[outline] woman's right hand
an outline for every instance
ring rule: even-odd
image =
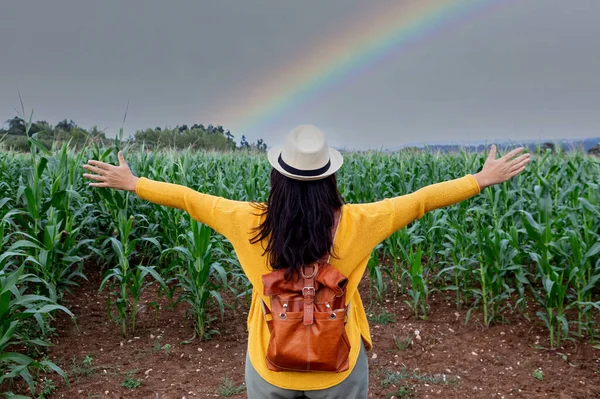
[[[479,173],[473,175],[476,179],[481,189],[486,187],[504,182],[522,172],[530,161],[530,154],[524,154],[517,157],[523,150],[523,147],[518,148],[511,151],[504,156],[496,160],[496,146],[492,144],[489,155],[482,169]]]
[[[119,167],[95,160],[88,160],[87,164],[83,165],[83,168],[96,174],[84,174],[83,177],[97,182],[89,183],[89,186],[94,187],[100,187],[124,190],[134,192],[139,178],[133,175],[123,156],[122,152],[118,152]]]

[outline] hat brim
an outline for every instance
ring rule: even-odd
[[[294,174],[284,170],[278,161],[280,155],[282,151],[282,148],[271,148],[268,152],[268,159],[273,168],[285,176],[297,180],[309,181],[322,179],[335,173],[343,164],[343,157],[341,153],[332,147],[329,147],[330,162],[330,166],[327,171],[319,175],[313,176],[303,176]]]

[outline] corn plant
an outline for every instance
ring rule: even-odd
[[[417,233],[420,224],[416,223],[411,226],[393,233],[384,243],[384,252],[391,261],[391,268],[385,269],[386,273],[394,284],[394,296],[399,293],[399,289],[403,288],[403,279],[405,276],[401,268],[403,263],[408,261],[409,257],[409,248],[421,243],[425,240],[425,237]],[[404,287],[401,292],[407,291]],[[411,283],[408,278],[407,285]]]
[[[166,284],[153,266],[145,266],[141,264],[133,267],[130,263],[130,258],[134,254],[135,246],[143,241],[151,243],[160,251],[160,244],[153,238],[146,238],[132,239],[131,234],[134,220],[133,216],[128,218],[124,211],[118,211],[117,237],[109,237],[103,246],[110,242],[117,264],[106,272],[99,289],[102,290],[108,282],[117,289],[111,292],[107,298],[107,311],[110,317],[112,313],[111,308],[115,307],[118,315],[114,318],[121,326],[123,336],[127,336],[127,325],[129,320],[131,324],[131,332],[135,333],[138,312],[143,309],[138,306],[143,291],[154,282],[158,282],[162,287]]]
[[[194,321],[194,334],[190,341],[197,337],[201,339],[208,338],[214,331],[209,330],[208,326],[211,320],[207,311],[208,302],[211,297],[215,300],[219,308],[222,317],[224,313],[224,302],[218,290],[227,285],[227,274],[222,265],[214,260],[211,241],[211,228],[192,219],[190,223],[191,231],[186,234],[186,247],[176,247],[164,251],[165,254],[175,252],[179,255],[181,261],[177,275],[178,286],[181,290],[175,304],[185,302],[191,307],[187,310]]]
[[[564,304],[570,279],[565,269],[553,264],[553,254],[551,250],[556,244],[552,228],[549,209],[551,204],[547,196],[543,201],[544,206],[541,210],[540,220],[536,221],[528,212],[523,211],[522,221],[532,242],[529,252],[529,256],[536,266],[538,275],[541,279],[542,290],[533,292],[534,296],[543,307],[545,311],[536,313],[545,323],[550,333],[550,347],[560,346],[561,330],[566,337],[568,330],[568,323],[564,314]]]
[[[473,222],[473,218],[465,213],[460,216],[450,216],[448,229],[447,227],[442,244],[442,248],[438,250],[439,261],[441,269],[436,276],[435,280],[438,281],[441,290],[455,291],[455,304],[458,309],[469,303],[475,285],[476,279],[471,271],[475,262],[472,257],[473,246],[474,238],[472,237],[473,233],[468,230],[465,221]]]
[[[7,351],[7,347],[31,343],[40,346],[50,346],[47,342],[40,339],[32,339],[23,337],[19,331],[24,322],[32,318],[36,320],[41,331],[45,329],[45,322],[43,318],[55,311],[59,310],[73,316],[69,310],[62,306],[55,303],[49,298],[39,295],[25,293],[28,284],[43,283],[40,279],[30,274],[24,274],[26,267],[22,266],[12,272],[0,271],[0,385],[5,381],[12,381],[20,376],[27,384],[31,392],[35,392],[36,371],[54,370],[68,382],[66,374],[53,362],[46,360],[39,361],[20,353]]]
[[[39,142],[34,135],[27,138],[30,148],[29,164],[22,174],[18,174],[18,186],[15,192],[15,202],[22,204],[21,208],[8,212],[16,228],[15,235],[31,244],[27,248],[27,252],[34,261],[30,263],[30,271],[58,289],[59,294],[76,284],[76,279],[85,278],[81,270],[84,258],[82,254],[91,242],[78,236],[78,232],[87,223],[86,210],[90,205],[85,205],[75,210],[72,200],[82,200],[75,187],[77,177],[75,173],[76,168],[74,162],[80,162],[82,154],[73,156],[65,143],[56,156]],[[31,125],[29,121],[26,127],[26,135]]]
[[[478,259],[481,288],[472,290],[481,298],[483,305],[484,319],[484,323],[487,327],[496,319],[504,321],[503,312],[509,305],[508,301],[516,290],[508,284],[509,273],[514,269],[520,267],[520,265],[515,265],[514,260],[519,250],[510,247],[510,242],[506,237],[506,233],[501,230],[494,231],[490,226],[480,226],[477,232],[479,247],[479,254]]]
[[[392,283],[393,287],[393,293],[395,298],[401,292],[403,286],[401,280],[402,276],[401,271],[401,256],[403,255],[402,250],[406,237],[403,233],[407,231],[403,229],[394,233],[386,240],[384,248],[384,255],[391,261],[391,267],[386,268],[385,271]]]
[[[403,272],[409,275],[411,284],[411,288],[408,292],[412,300],[404,302],[414,311],[415,318],[422,319],[427,319],[428,307],[427,302],[429,294],[429,288],[423,272],[423,262],[422,255],[423,255],[420,243],[416,248],[417,249],[410,248],[407,255],[407,260],[408,268]]]
[[[564,237],[560,238],[559,242],[555,247],[559,253],[567,259],[570,266],[568,280],[573,282],[572,289],[576,298],[576,302],[570,305],[572,307],[576,306],[578,311],[577,330],[578,336],[582,337],[585,329],[593,333],[589,312],[590,308],[585,305],[592,303],[592,292],[600,280],[600,267],[598,269],[599,259],[594,268],[591,261],[600,251],[600,242],[595,242],[589,249],[578,233],[569,229]]]
[[[367,269],[369,273],[370,279],[370,286],[369,284],[370,293],[375,292],[375,297],[381,302],[386,291],[386,285],[383,278],[382,268],[379,259],[382,246],[381,244],[378,244],[373,250],[372,254],[367,264]]]

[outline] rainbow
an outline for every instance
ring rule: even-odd
[[[346,30],[302,53],[299,59],[295,59],[286,66],[256,81],[250,89],[245,91],[238,102],[234,101],[233,106],[216,113],[217,117],[236,132],[243,134],[264,126],[290,109],[300,105],[320,92],[338,82],[344,81],[359,72],[366,70],[368,65],[376,65],[387,57],[397,56],[399,52],[426,35],[439,31],[451,22],[461,20],[491,6],[508,0],[396,0],[366,18],[363,14],[355,21],[350,21]]]

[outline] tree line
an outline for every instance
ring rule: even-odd
[[[135,144],[144,144],[150,148],[159,148],[204,150],[229,151],[239,149],[265,151],[268,147],[262,138],[255,142],[248,142],[243,134],[238,145],[230,131],[221,126],[197,124],[190,126],[184,124],[173,127],[157,127],[138,130],[131,136],[125,139]],[[72,120],[64,119],[53,126],[46,121],[34,121],[29,128],[29,135],[35,135],[36,139],[49,148],[55,143],[70,142],[71,145],[79,148],[93,142],[110,146],[114,139],[106,137],[105,132],[94,126],[90,129],[85,129],[79,126]],[[7,128],[0,127],[0,142],[4,147],[24,152],[29,151],[27,140],[27,121],[17,116],[4,122]]]

